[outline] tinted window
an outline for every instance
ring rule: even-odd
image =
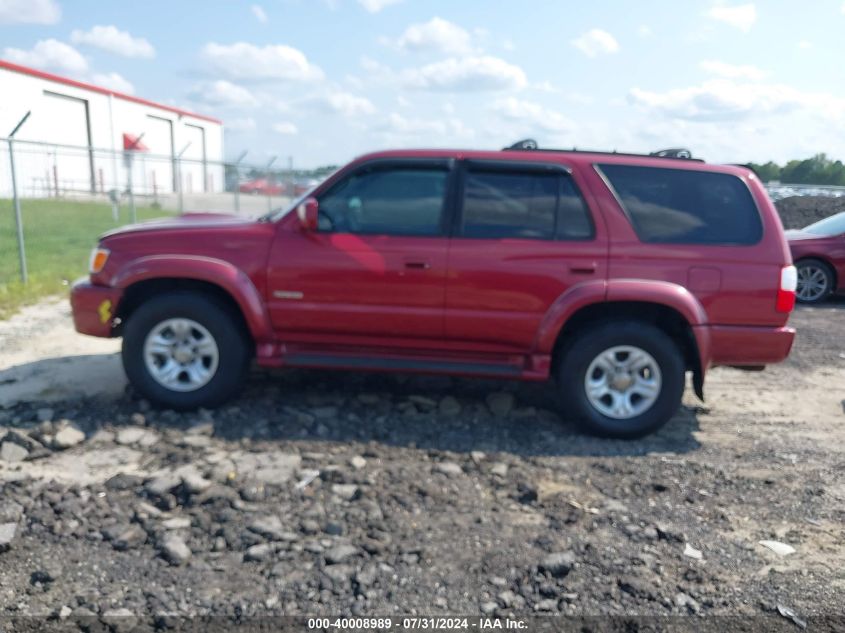
[[[557,174],[523,172],[519,173],[498,171],[471,171],[466,174],[462,215],[462,236],[467,237],[497,239],[501,238],[570,239],[586,239],[592,237],[592,227],[587,210],[570,177]]]
[[[614,189],[630,218],[641,241],[656,243],[688,243],[734,245],[757,243],[762,235],[762,226],[757,208],[747,186],[738,178],[732,175],[697,171],[620,165],[600,165],[601,169]]]
[[[406,168],[388,168],[357,173],[339,183],[320,199],[320,230],[327,231],[357,233],[431,236],[441,234],[441,219],[448,172],[444,169]]]

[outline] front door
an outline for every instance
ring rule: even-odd
[[[382,160],[353,170],[318,197],[320,211],[318,231],[305,233],[295,226],[280,229],[270,255],[267,292],[272,321],[281,339],[372,345],[419,345],[421,339],[443,339],[443,316],[448,238],[445,234],[444,210],[451,165],[444,160]]]

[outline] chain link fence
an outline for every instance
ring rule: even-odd
[[[139,151],[122,151],[0,138],[0,302],[8,285],[15,279],[25,284],[30,273],[37,275],[50,262],[60,258],[63,252],[77,250],[77,242],[91,247],[100,233],[123,224],[190,211],[230,213],[254,217],[288,204],[290,199],[316,184],[289,168],[279,168],[274,161],[259,166],[245,161],[223,162],[176,156],[157,155]]]

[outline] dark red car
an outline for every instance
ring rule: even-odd
[[[258,178],[239,184],[239,192],[244,193],[258,195],[276,196],[284,194],[286,190],[285,185],[274,180],[265,178]]]
[[[784,360],[795,336],[786,323],[794,304],[796,276],[778,215],[758,178],[748,169],[674,157],[538,150],[529,147],[502,151],[388,151],[360,157],[286,210],[254,220],[203,213],[132,226],[103,235],[94,253],[90,277],[75,284],[71,297],[76,330],[97,336],[123,336],[123,360],[127,375],[140,393],[163,406],[182,408],[219,405],[237,392],[253,359],[261,366],[441,373],[539,381],[554,378],[564,407],[593,432],[630,438],[655,430],[669,420],[679,408],[687,371],[700,398],[707,369],[716,364],[755,367]]]
[[[815,303],[826,299],[830,294],[842,291],[845,287],[845,213],[839,213],[801,229],[785,231],[798,274],[797,299],[805,303]]]

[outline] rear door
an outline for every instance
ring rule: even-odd
[[[575,284],[606,278],[607,242],[602,225],[589,209],[576,176],[563,165],[470,160],[462,165],[453,237],[450,246],[446,289],[445,332],[447,338],[463,342],[469,347],[500,351],[526,352],[531,349],[541,321],[554,301]]]

